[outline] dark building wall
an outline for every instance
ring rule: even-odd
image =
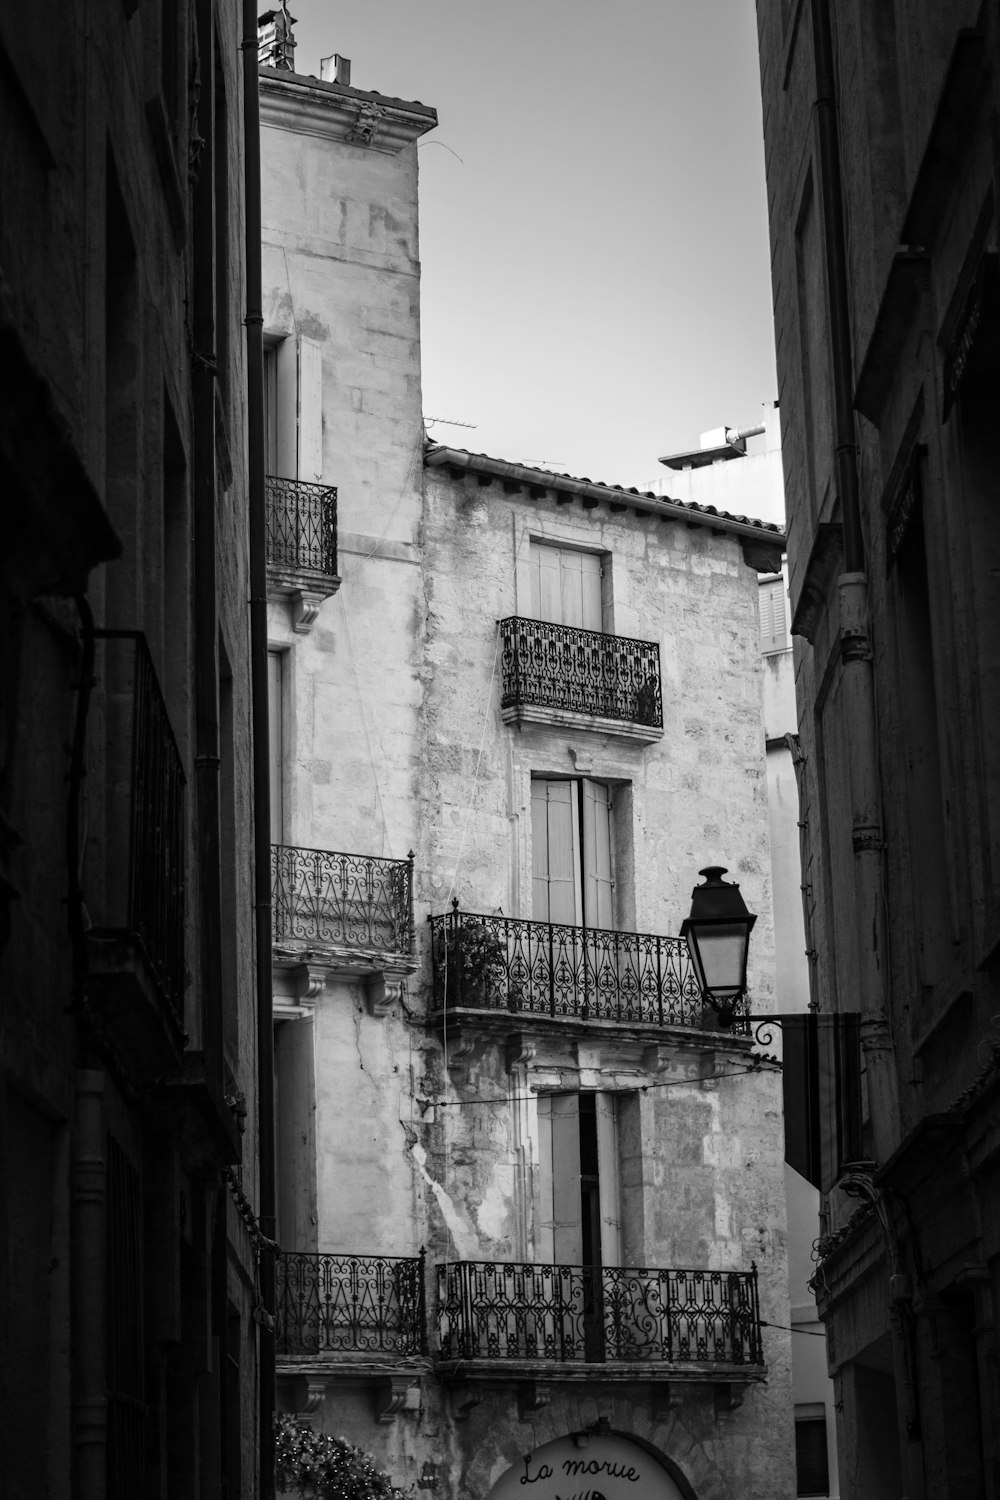
[[[807,825],[804,888],[814,946],[813,998],[823,1010],[862,1010],[866,1083],[866,1153],[878,1164],[826,1200],[818,1282],[842,1404],[841,1467],[844,1496],[998,1494],[1000,1458],[989,1412],[996,1407],[994,1320],[1000,1250],[995,1219],[997,1124],[997,943],[1000,936],[997,645],[1000,610],[995,432],[1000,361],[997,267],[997,15],[978,3],[837,4],[759,0],[758,14],[800,732],[805,753],[802,818]],[[890,1409],[895,1411],[899,1466],[879,1456]],[[822,27],[831,37],[831,87],[823,84]],[[853,496],[848,470],[857,475],[858,543],[850,539]],[[868,594],[860,625],[850,611],[851,592]],[[859,792],[867,763],[874,794],[865,808]],[[834,134],[833,160],[823,150],[824,115]],[[947,1393],[965,1391],[958,1426]]]
[[[249,635],[241,9],[236,0],[76,4],[47,0],[0,14],[0,151],[5,183],[0,239],[0,888],[0,1317],[8,1331],[2,1363],[0,1470],[13,1495],[176,1495],[256,1493],[256,1351],[254,1247],[223,1173],[239,1173],[248,1203],[257,1198]],[[214,837],[212,779],[220,778],[223,805]],[[198,506],[211,508],[214,526],[197,528]],[[211,892],[226,892],[214,923]]]

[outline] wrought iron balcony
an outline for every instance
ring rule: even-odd
[[[420,1355],[426,1350],[424,1272],[424,1251],[411,1258],[317,1253],[283,1252],[276,1262],[277,1286],[276,1350],[279,1356],[306,1356],[340,1352],[400,1356]]]
[[[107,855],[103,869],[103,884],[90,883],[91,938],[126,938],[139,944],[150,972],[178,1027],[182,1022],[185,979],[184,923],[185,917],[185,776],[169,716],[143,633],[135,631],[96,630],[95,676],[102,692],[107,758]]]
[[[409,957],[413,944],[412,872],[414,856],[399,860],[283,845],[272,845],[272,934],[275,944],[319,945],[334,948]]]
[[[457,1008],[648,1025],[717,1029],[715,1014],[704,1004],[685,942],[679,938],[454,911],[431,918],[434,997],[437,1008]],[[748,1003],[744,998],[732,1030],[739,1035],[748,1032]]]
[[[663,723],[658,643],[517,617],[500,620],[503,678],[502,710],[519,710],[530,706],[561,710],[660,729]]]
[[[271,476],[266,481],[267,523],[267,562],[278,569],[309,572],[329,576],[337,575],[337,488]]]
[[[756,1265],[748,1272],[458,1262],[438,1266],[438,1327],[441,1359],[573,1363],[641,1362],[650,1366],[702,1365],[759,1366],[763,1364]]]

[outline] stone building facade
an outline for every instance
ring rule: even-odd
[[[838,1398],[841,1493],[846,1498],[994,1496],[1000,1493],[996,1322],[1000,1248],[998,1236],[998,866],[997,523],[993,445],[997,388],[997,155],[998,18],[994,7],[960,0],[875,6],[759,0],[758,13],[799,722],[803,762],[804,882],[812,949],[813,1000],[823,1013],[860,1012],[864,1071],[862,1160],[832,1158],[816,1285]]]
[[[259,1376],[259,1162],[248,620],[245,214],[240,6],[232,0],[161,5],[43,3],[0,13],[0,118],[6,203],[0,221],[0,489],[4,542],[0,564],[0,1145],[0,1474],[5,1495],[78,1499],[261,1494],[258,1407],[272,1401]]]
[[[755,1012],[773,1009],[774,987],[757,575],[780,564],[780,528],[424,441],[420,380],[417,142],[437,121],[432,109],[337,82],[262,69],[264,301],[272,427],[270,611],[276,1060],[279,1182],[279,1404],[370,1452],[398,1483],[448,1497],[547,1496],[617,1478],[634,1494],[695,1500],[794,1493],[779,1077],[753,1063],[747,1030],[721,1031],[693,981],[679,933],[701,866],[727,863],[756,916],[749,980]]]

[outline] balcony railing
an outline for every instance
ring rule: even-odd
[[[96,630],[96,677],[103,687],[109,764],[108,847],[105,898],[94,897],[92,933],[125,932],[139,940],[149,967],[177,1021],[182,1018],[185,977],[184,927],[185,859],[185,781],[180,754],[144,635],[136,631]],[[120,790],[124,806],[116,799]]]
[[[657,728],[663,727],[658,644],[518,617],[501,620],[503,684],[502,709],[530,706],[569,710],[578,713]]]
[[[404,1356],[425,1352],[424,1251],[412,1258],[336,1254],[283,1252],[277,1261],[277,1313],[276,1348],[279,1356],[314,1355],[337,1351]]]
[[[439,1333],[441,1358],[458,1360],[547,1361],[566,1363],[646,1362],[651,1365],[687,1364],[760,1366],[763,1362],[756,1267],[744,1272],[461,1262],[438,1266]]]
[[[680,938],[468,913],[457,910],[431,918],[435,1006],[662,1026],[669,1025],[716,1029],[715,1014],[703,1002],[686,943]],[[743,1000],[732,1031],[747,1033],[747,1002]]]
[[[399,860],[282,845],[272,845],[272,933],[274,942],[317,943],[334,947],[410,956],[413,944],[412,882],[413,856]]]
[[[332,487],[270,476],[266,479],[267,520],[267,562],[274,566],[295,571],[304,570],[330,576],[337,574],[337,490]]]

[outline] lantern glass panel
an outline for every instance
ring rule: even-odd
[[[689,946],[697,946],[697,954],[692,955],[706,992],[718,997],[738,994],[744,988],[744,980],[748,926],[744,920],[731,923],[691,923],[688,936]]]

